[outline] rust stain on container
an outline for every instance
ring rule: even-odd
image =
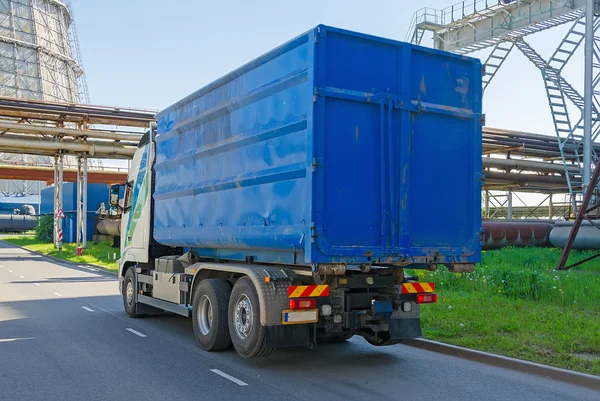
[[[420,90],[423,95],[426,95],[427,90],[424,77],[423,75],[422,78],[420,82]]]

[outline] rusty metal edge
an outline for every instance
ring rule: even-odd
[[[539,376],[566,383],[596,390],[600,390],[600,376],[591,375],[523,360],[485,352],[443,343],[425,339],[404,340],[402,344],[417,348],[435,352],[443,354],[499,367],[518,371]]]
[[[118,275],[118,272],[113,271],[104,266],[94,264],[86,263],[78,263],[63,259],[50,255],[45,254],[28,248],[23,246],[18,245],[5,241],[0,237],[0,242],[8,245],[13,247],[22,249],[50,260],[60,265],[70,265],[71,267],[80,268],[78,269],[92,268],[99,269],[101,272],[106,273],[113,275]]]

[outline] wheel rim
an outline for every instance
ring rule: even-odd
[[[247,338],[252,330],[253,324],[253,308],[252,304],[250,300],[245,294],[241,294],[236,301],[236,305],[234,313],[234,325],[236,333],[243,340]]]
[[[212,327],[213,315],[212,305],[209,299],[205,294],[200,298],[197,317],[200,331],[203,335],[207,335]]]
[[[126,289],[126,301],[128,305],[132,305],[133,303],[134,294],[132,281],[131,280],[127,282]]]

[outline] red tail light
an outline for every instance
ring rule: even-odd
[[[317,306],[317,300],[314,298],[310,298],[306,299],[291,299],[289,302],[290,309],[294,310],[297,309],[315,309]]]
[[[417,301],[415,301],[419,304],[428,303],[433,303],[437,302],[437,298],[438,298],[437,294],[433,293],[426,293],[422,294],[417,294]]]

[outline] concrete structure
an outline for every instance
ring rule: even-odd
[[[4,96],[76,103],[87,100],[87,93],[80,93],[87,88],[80,88],[79,80],[83,77],[83,70],[75,54],[75,34],[73,30],[73,19],[70,7],[65,2],[56,0],[0,0],[0,71],[0,96]]]
[[[0,0],[0,96],[74,103],[89,102],[89,98],[70,1],[58,0]],[[29,180],[0,180],[0,191],[19,194],[39,194],[41,189],[46,186],[44,182]],[[0,153],[0,164],[50,165],[53,159],[49,156]],[[71,158],[64,162],[71,167],[77,167],[77,159]]]

